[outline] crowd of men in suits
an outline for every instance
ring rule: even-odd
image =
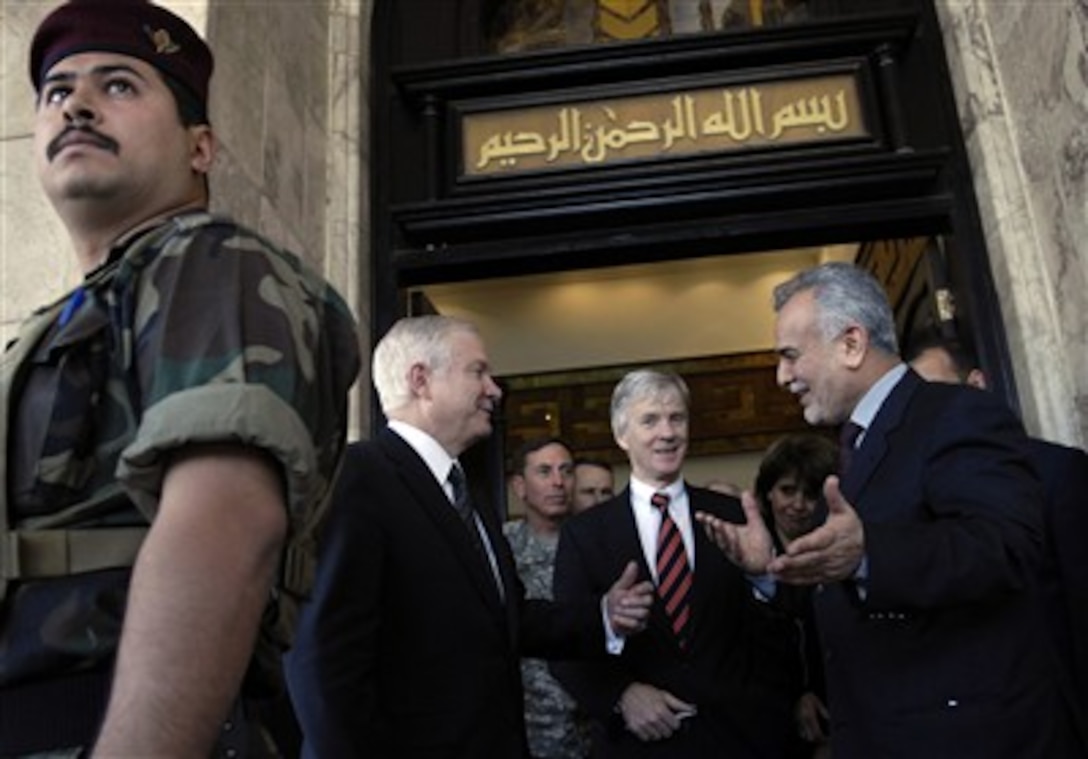
[[[458,489],[459,454],[491,432],[491,413],[499,399],[482,339],[473,324],[441,316],[398,321],[374,351],[372,373],[389,429],[350,449],[335,496],[312,601],[305,610],[287,671],[308,757],[528,757],[519,662],[524,655],[549,658],[552,672],[590,721],[593,757],[782,757],[795,755],[797,734],[817,742],[828,737],[835,759],[944,757],[1020,759],[1085,756],[1082,614],[1063,564],[1052,543],[1060,517],[1051,514],[1030,443],[1014,414],[996,396],[956,384],[926,381],[900,358],[891,310],[882,288],[868,273],[848,264],[825,264],[795,276],[775,289],[777,383],[797,397],[809,424],[843,429],[840,470],[822,481],[819,518],[789,530],[748,491],[739,498],[688,485],[683,478],[691,400],[681,377],[648,369],[629,373],[614,389],[611,411],[612,434],[631,464],[630,484],[615,496],[562,522],[555,548],[554,599],[528,597],[495,512]],[[795,621],[807,617],[817,634],[827,694],[800,724],[786,683]],[[549,472],[570,467],[570,449],[555,445]],[[1086,473],[1083,451],[1071,464]]]

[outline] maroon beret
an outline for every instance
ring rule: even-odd
[[[213,58],[208,46],[185,21],[164,8],[142,0],[71,0],[48,15],[38,29],[31,45],[30,76],[36,91],[40,91],[41,83],[50,69],[59,61],[69,56],[85,52],[113,52],[138,58],[152,65],[188,89],[206,108],[209,82],[213,67]]]

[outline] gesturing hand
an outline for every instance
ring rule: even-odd
[[[639,632],[645,628],[654,598],[654,585],[648,581],[637,582],[638,566],[635,561],[629,561],[619,578],[608,591],[605,598],[607,615],[613,631],[618,635],[629,635]]]
[[[696,512],[695,519],[702,524],[708,536],[725,554],[733,563],[750,575],[761,575],[766,573],[773,554],[773,544],[771,536],[764,522],[757,502],[749,490],[742,494],[741,501],[746,520],[745,524],[738,524],[726,521],[705,512]]]
[[[786,547],[785,554],[777,557],[770,563],[769,570],[778,580],[793,584],[813,584],[838,581],[853,576],[864,554],[864,527],[857,513],[841,493],[838,476],[829,476],[824,484],[824,493],[828,507],[828,516],[824,524],[809,533],[790,542]]]

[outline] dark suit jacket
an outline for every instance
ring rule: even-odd
[[[1083,548],[1088,531],[1088,455],[1084,451],[1033,438],[1029,442],[1029,457],[1039,473],[1045,492],[1044,515],[1048,545],[1047,560],[1044,565],[1044,595],[1060,654],[1067,685],[1071,691],[1082,732],[1088,737],[1088,552]]]
[[[1046,634],[1038,581],[1043,552],[1042,492],[1026,457],[1026,439],[1019,423],[1001,401],[991,394],[960,386],[925,383],[910,370],[885,401],[854,456],[842,490],[864,522],[868,577],[863,601],[853,580],[824,586],[814,595],[819,629],[825,651],[835,759],[903,758],[1016,759],[1078,756],[1070,746],[1069,723],[1058,694],[1052,646]]]
[[[793,730],[790,712],[795,694],[775,681],[784,657],[797,657],[788,634],[777,640],[762,634],[764,605],[756,600],[746,579],[696,525],[691,641],[686,652],[679,649],[660,601],[655,603],[647,630],[626,640],[622,655],[592,662],[552,663],[553,673],[598,724],[594,757],[727,757],[734,758],[780,756],[787,732]],[[628,489],[619,496],[569,520],[561,530],[553,586],[557,599],[587,599],[598,595],[632,558],[639,562],[641,579],[651,579],[639,541]],[[614,708],[625,688],[632,682],[645,682],[698,705],[699,716],[684,722],[684,728],[670,739],[643,744],[624,728]],[[737,523],[744,519],[738,499],[698,488],[687,488],[692,512],[705,511]]]
[[[493,510],[479,509],[494,549],[507,595],[501,601],[494,581],[442,489],[417,453],[398,434],[385,429],[374,441],[350,445],[324,536],[313,597],[302,613],[295,646],[287,658],[288,683],[305,739],[304,755],[321,759],[363,757],[513,758],[526,756],[519,655],[602,655],[605,649],[598,602],[577,608],[526,600],[510,552]]]

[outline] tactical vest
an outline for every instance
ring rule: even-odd
[[[15,398],[27,372],[30,357],[59,318],[71,295],[34,312],[22,325],[17,336],[0,359],[0,400],[4,407],[0,422],[0,603],[5,597],[9,583],[63,577],[112,568],[132,567],[149,528],[145,527],[73,527],[103,499],[118,496],[122,487],[118,484],[94,501],[85,501],[48,515],[34,518],[32,528],[11,524],[12,513],[8,446],[15,409]],[[276,585],[261,627],[261,643],[272,643],[276,650],[289,645],[300,601],[307,596],[315,575],[317,534],[329,501],[328,495],[300,518],[293,518]],[[164,246],[173,235],[190,235],[197,226],[224,222],[208,214],[190,214],[181,223],[170,221],[142,235],[126,247],[124,258],[134,257],[151,246]],[[257,658],[274,655],[279,651],[257,650]],[[109,351],[110,361],[120,361],[119,351]],[[132,403],[133,411],[140,416],[143,410],[137,402]]]

